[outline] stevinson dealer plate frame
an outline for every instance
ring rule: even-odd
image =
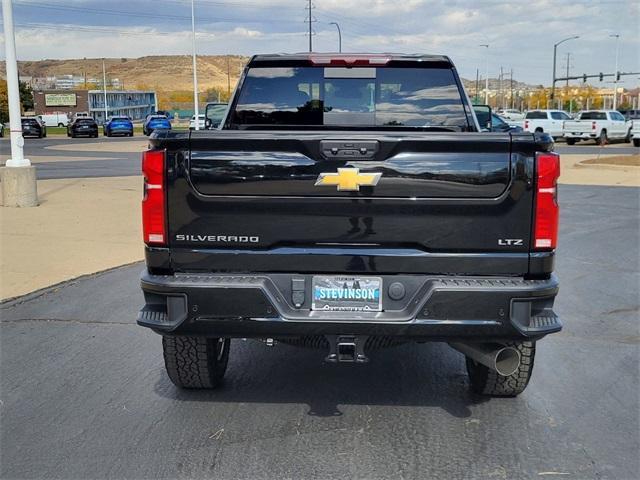
[[[371,312],[377,312],[382,311],[382,278],[378,277],[361,276],[314,276],[312,282],[312,310],[320,311]]]

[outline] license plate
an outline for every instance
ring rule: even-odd
[[[313,294],[312,305],[312,310],[335,311],[381,311],[381,297],[382,279],[378,277],[325,276],[314,276],[312,283]]]

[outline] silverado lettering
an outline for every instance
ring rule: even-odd
[[[187,388],[213,388],[219,386],[227,367],[232,338],[251,338],[325,349],[327,362],[367,363],[369,349],[406,342],[443,341],[465,355],[470,387],[481,394],[513,396],[523,392],[531,376],[537,341],[562,328],[553,306],[559,283],[553,272],[558,223],[557,183],[560,161],[547,134],[490,132],[491,109],[471,104],[452,61],[446,56],[381,54],[255,55],[247,65],[222,121],[217,110],[207,108],[205,130],[185,132],[161,130],[153,133],[142,161],[146,187],[142,204],[146,265],[141,281],[145,302],[136,321],[162,335],[165,367],[174,385]],[[202,232],[252,232],[245,236]]]
[[[255,236],[240,236],[218,235],[193,235],[177,234],[175,237],[176,241],[203,242],[215,243],[215,242],[238,243],[259,243],[259,237]]]

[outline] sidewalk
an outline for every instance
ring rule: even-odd
[[[0,300],[22,295],[72,278],[143,259],[143,251],[140,212],[142,177],[112,177],[108,178],[48,180],[37,181],[40,206],[33,208],[0,208]]]
[[[627,186],[640,187],[640,155],[630,155],[626,156],[631,160],[623,165],[618,164],[616,160],[620,158],[620,155],[603,155],[598,158],[593,155],[577,155],[563,154],[561,157],[561,175],[559,180],[559,184],[588,185],[621,186]],[[587,162],[596,161],[596,157],[598,164],[586,163]]]
[[[38,180],[40,207],[20,209],[0,207],[0,299],[18,296],[76,277],[143,259],[140,211],[142,177],[111,177],[107,178]],[[564,155],[562,159],[560,184],[627,186],[640,187],[640,167],[632,166],[584,165],[583,161],[594,157],[593,155]],[[606,162],[607,155],[599,160]]]

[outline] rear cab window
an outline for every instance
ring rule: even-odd
[[[422,68],[403,66],[362,66],[346,67],[324,66],[262,66],[258,64],[249,68],[244,79],[241,90],[232,108],[228,123],[230,128],[298,127],[302,126],[336,128],[349,127],[385,129],[399,128],[404,129],[439,128],[444,130],[465,131],[474,128],[469,119],[470,112],[459,86],[453,69],[439,66]]]
[[[547,112],[541,111],[532,111],[527,113],[525,118],[528,119],[548,119]]]
[[[606,113],[604,112],[590,111],[588,112],[583,112],[580,117],[581,120],[607,120]]]
[[[571,120],[571,117],[567,114],[564,112],[551,112],[550,114],[552,119],[557,120],[563,120],[561,121],[567,120]]]

